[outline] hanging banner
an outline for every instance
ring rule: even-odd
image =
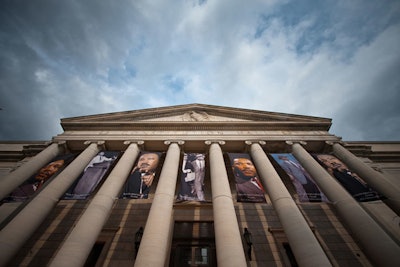
[[[139,157],[136,164],[128,178],[126,182],[122,193],[121,198],[142,199],[148,198],[149,193],[153,182],[155,178],[156,172],[159,162],[161,153],[157,152],[142,152]]]
[[[314,157],[335,179],[358,201],[363,202],[378,200],[382,198],[379,194],[367,185],[357,174],[353,172],[340,160],[334,156],[329,154],[315,154]]]
[[[184,153],[184,156],[182,166],[182,173],[180,187],[180,191],[177,198],[178,200],[201,201],[205,201],[203,188],[204,184],[205,170],[205,155],[200,153]]]
[[[289,177],[295,188],[300,202],[326,202],[328,201],[326,197],[320,190],[310,175],[301,165],[293,155],[288,153],[283,153],[281,154],[271,154],[275,161],[279,164]]]
[[[65,154],[56,157],[50,162],[44,166],[34,175],[13,191],[3,202],[19,202],[24,201],[29,198],[38,191],[42,188],[63,170],[73,159],[77,155],[69,154]]]
[[[230,159],[234,177],[236,185],[237,199],[238,202],[266,202],[265,196],[265,192],[257,173],[255,166],[250,158],[249,154],[244,154],[228,153]]]
[[[116,151],[100,151],[89,163],[85,168],[83,172],[65,194],[63,199],[85,199],[95,190],[97,186],[102,180],[111,167],[121,152]]]

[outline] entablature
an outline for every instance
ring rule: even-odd
[[[179,140],[183,141],[182,149],[186,151],[197,152],[204,152],[208,151],[207,141],[222,141],[224,144],[222,149],[226,152],[240,152],[247,151],[248,147],[248,142],[255,142],[262,141],[265,150],[271,153],[285,153],[290,152],[290,146],[288,146],[287,141],[298,141],[299,139],[294,138],[288,139],[282,138],[235,138],[235,139],[216,137],[205,137],[197,139],[190,139],[178,137],[173,138],[153,139],[149,140],[149,139],[132,138],[125,136],[124,138],[116,139],[102,139],[98,138],[76,139],[64,139],[67,148],[71,151],[79,151],[84,150],[88,141],[104,141],[104,147],[108,150],[125,150],[127,146],[127,141],[136,142],[140,142],[141,149],[147,151],[165,151],[167,147],[164,141]],[[306,144],[306,148],[310,151],[315,152],[323,152],[327,150],[327,146],[326,139],[313,139],[307,138],[301,140]],[[330,141],[338,141],[337,139],[331,138]],[[61,141],[56,139],[53,141]]]
[[[113,122],[107,121],[103,122],[99,121],[94,122],[66,121],[61,123],[64,131],[83,130],[91,129],[90,130],[108,131],[118,129],[118,130],[163,131],[178,131],[182,130],[187,131],[215,130],[219,131],[232,130],[266,130],[264,129],[273,130],[313,130],[328,131],[332,123],[328,121],[321,122],[297,121],[296,122],[290,121],[256,121],[244,122],[240,121],[234,122],[226,122],[222,121],[218,122],[213,121],[211,122],[203,122],[195,121],[191,122],[185,121],[180,122],[172,121],[174,122],[154,121],[117,121]]]

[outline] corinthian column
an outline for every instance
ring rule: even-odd
[[[139,153],[139,149],[137,143],[131,143],[119,161],[87,208],[68,237],[65,241],[53,260],[50,266],[58,267],[83,266],[89,254],[109,215],[115,200],[131,170],[136,159]]]
[[[288,240],[299,266],[332,266],[330,262],[313,233],[308,224],[290,195],[275,169],[261,147],[258,143],[252,143],[250,151],[258,172],[262,180],[269,195],[275,210],[278,216]]]
[[[28,239],[42,222],[58,201],[63,194],[68,189],[90,161],[99,151],[99,143],[92,143],[48,185],[19,212],[0,232],[0,266],[5,266],[7,262],[11,259]]]
[[[63,152],[64,150],[63,146],[57,143],[53,143],[31,159],[27,162],[0,180],[0,200],[9,195],[14,189],[25,181],[37,172],[41,168],[56,156]]]
[[[210,156],[210,168],[213,206],[213,210],[215,234],[217,261],[219,267],[240,267],[247,266],[236,215],[234,207],[224,160],[222,151],[218,143],[213,143],[209,142],[210,146],[209,152]]]
[[[183,142],[164,142],[169,145],[169,146],[160,176],[154,198],[152,203],[140,246],[134,266],[139,267],[151,266],[154,267],[161,267],[166,265],[167,257],[169,250],[171,237],[173,226],[173,205],[180,158],[180,149],[179,144],[183,144]]]
[[[366,164],[360,159],[338,143],[332,144],[334,154],[346,164],[351,170],[355,172],[370,186],[378,192],[382,194],[387,198],[384,202],[395,212],[400,216],[400,188],[392,183],[385,177],[380,173],[376,171]]]
[[[308,172],[311,174],[317,184],[332,203],[354,237],[363,249],[365,253],[376,266],[400,266],[400,248],[386,233],[366,212],[358,203],[321,165],[298,143],[292,144],[292,151],[294,155]]]

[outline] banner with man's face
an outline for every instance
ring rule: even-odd
[[[205,168],[205,155],[200,153],[184,153],[184,156],[182,166],[182,173],[180,187],[180,191],[177,198],[178,200],[199,201],[205,201],[203,186],[204,186]]]
[[[71,154],[67,154],[63,155],[57,156],[54,159],[44,166],[35,174],[13,191],[8,197],[3,200],[5,202],[18,202],[25,201],[42,188],[63,170],[73,159],[77,155]]]
[[[243,153],[239,154],[233,153],[228,153],[230,160],[236,186],[237,198],[237,202],[266,202],[265,196],[265,192],[258,175],[255,167],[251,159],[249,154],[245,154]]]
[[[75,181],[65,194],[63,199],[86,199],[96,188],[108,172],[113,165],[120,153],[119,151],[100,151],[89,163],[79,177]]]
[[[367,185],[357,174],[353,172],[340,160],[334,156],[329,154],[314,154],[313,157],[338,181],[357,201],[364,202],[378,200],[384,198]]]
[[[271,154],[275,161],[279,164],[289,177],[296,190],[298,197],[300,202],[315,202],[328,201],[326,197],[320,190],[309,173],[306,171],[293,155],[288,153],[283,153],[279,154]]]
[[[145,199],[147,198],[154,180],[156,179],[156,172],[159,164],[161,153],[159,152],[142,152],[139,157],[126,182],[121,195],[121,198],[140,199]]]

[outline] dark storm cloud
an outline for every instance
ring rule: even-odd
[[[341,133],[347,137],[347,140],[392,140],[396,141],[400,140],[400,83],[399,77],[400,63],[400,56],[392,55],[394,59],[392,63],[385,66],[380,66],[378,62],[370,62],[372,66],[377,66],[371,68],[376,70],[377,76],[372,84],[368,84],[365,88],[359,90],[366,90],[367,92],[360,92],[359,96],[355,90],[355,95],[348,96],[349,101],[343,106],[343,110],[337,113],[336,120],[335,130],[341,129]]]
[[[125,47],[130,38],[125,38],[125,34],[130,35],[130,26],[125,24],[124,18],[130,15],[128,11],[129,5],[121,6],[115,5],[111,2],[103,2],[94,6],[92,1],[3,1],[0,5],[0,105],[2,109],[0,113],[0,139],[48,139],[53,135],[60,133],[59,118],[66,116],[76,116],[98,111],[100,107],[95,107],[94,101],[101,105],[105,102],[100,100],[95,88],[105,77],[109,62],[122,61],[126,52]]]

